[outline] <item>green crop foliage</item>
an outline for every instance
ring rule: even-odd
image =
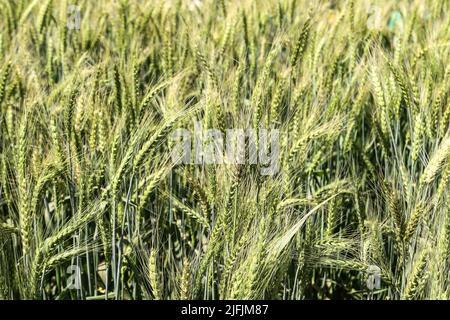
[[[0,0],[0,299],[430,299],[450,299],[450,65],[450,1],[400,1],[214,0],[124,0],[76,1]],[[229,129],[278,130],[278,170],[269,176],[261,174],[262,163],[174,163],[172,134],[180,129],[194,137],[198,126],[224,133]],[[378,277],[375,287],[369,282]]]

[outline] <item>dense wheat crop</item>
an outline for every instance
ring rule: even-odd
[[[226,0],[134,1],[0,0],[0,299],[446,299],[450,299],[450,99],[450,33],[450,1],[386,1]],[[252,136],[244,134],[244,162],[219,161],[220,140],[193,139],[207,130],[225,138],[228,129],[251,130],[273,142],[268,148],[259,138],[251,153]],[[196,159],[176,158],[182,136]],[[261,151],[272,160],[270,171]]]

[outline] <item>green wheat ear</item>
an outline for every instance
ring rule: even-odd
[[[148,267],[148,276],[150,281],[151,291],[153,296],[155,300],[157,300],[161,299],[160,285],[158,272],[157,261],[157,254],[155,249],[151,249],[149,258]]]
[[[182,300],[186,300],[190,298],[191,296],[191,270],[190,263],[188,259],[184,259],[183,262],[183,267],[180,282],[180,299]]]
[[[3,69],[1,74],[0,75],[0,107],[2,103],[5,95],[5,91],[7,83],[7,81],[11,71],[11,67],[12,63],[10,60],[6,65],[7,66]]]

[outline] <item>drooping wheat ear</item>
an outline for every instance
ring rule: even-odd
[[[249,254],[248,261],[249,265],[246,271],[248,276],[244,284],[243,291],[243,299],[254,299],[258,297],[258,286],[259,288],[258,280],[261,274],[264,270],[264,264],[271,258],[268,254],[270,250],[268,250],[266,246],[270,228],[270,219],[263,219],[259,222],[259,226],[257,228],[257,233],[255,243],[252,249]]]
[[[334,229],[336,225],[337,219],[337,214],[338,200],[339,199],[335,198],[330,201],[330,203],[327,214],[328,214],[327,219],[327,226],[325,234],[327,238],[332,237]]]
[[[323,84],[323,91],[322,93],[325,98],[331,95],[333,87],[333,81],[338,71],[338,69],[339,63],[341,59],[341,55],[339,52],[334,58],[325,77]],[[329,108],[331,112],[334,111],[334,107],[338,101],[335,97],[332,101]]]
[[[258,76],[256,84],[252,94],[251,105],[254,109],[253,126],[255,128],[259,127],[259,123],[261,119],[262,108],[262,104],[265,91],[264,90],[264,86],[266,82],[269,77],[272,65],[277,55],[280,48],[279,44],[274,44],[269,53],[266,60],[260,75]]]
[[[75,103],[74,112],[74,116],[73,127],[75,135],[74,137],[74,141],[78,141],[83,138],[82,136],[82,132],[84,128],[84,124],[83,121],[86,117],[86,109],[83,105]],[[76,143],[76,147],[79,147],[79,143],[77,142]],[[81,153],[82,150],[77,149],[75,149]]]
[[[178,61],[177,65],[179,70],[180,70],[186,67],[186,63],[190,52],[191,52],[190,45],[190,37],[188,32],[184,32],[184,37],[183,35],[184,42],[182,46],[182,53],[178,60]]]
[[[45,256],[42,252],[38,251],[35,255],[31,268],[31,273],[29,276],[29,287],[30,285],[29,293],[27,293],[27,299],[37,299],[41,296],[40,295],[39,289],[40,291],[39,280],[42,275]]]
[[[42,276],[47,259],[49,259],[49,255],[55,248],[59,244],[66,239],[82,226],[89,222],[96,217],[103,214],[107,206],[107,202],[95,202],[91,207],[77,219],[72,219],[55,234],[45,239],[37,249],[32,262],[30,274],[30,298],[39,298],[39,283],[38,279]],[[83,251],[86,249],[84,246]]]
[[[345,152],[349,152],[352,148],[353,140],[352,138],[355,133],[355,126],[358,118],[364,105],[365,100],[366,96],[366,90],[362,89],[363,90],[360,90],[353,105],[350,113],[350,117],[348,121],[348,125],[347,130],[344,141],[344,150]]]
[[[140,183],[139,188],[139,189],[144,191],[142,193],[139,197],[139,206],[142,210],[143,205],[144,207],[150,195],[155,189],[159,183],[165,176],[168,173],[169,169],[164,167],[159,170],[153,174],[152,174],[142,181],[142,186]]]
[[[44,31],[50,21],[50,17],[52,5],[53,0],[47,0],[41,8],[37,17],[37,29],[39,40],[39,44],[42,44],[45,38],[45,34]]]
[[[171,131],[174,127],[177,122],[178,118],[179,117],[175,116],[168,119],[163,122],[149,139],[150,140],[146,141],[136,155],[134,165],[136,168],[140,168],[144,162],[151,151],[153,151],[153,147],[158,146],[161,141],[166,138]]]
[[[372,177],[376,177],[376,171],[374,166],[367,154],[368,153],[364,152],[362,154],[362,158],[368,172]]]
[[[64,251],[62,253],[51,256],[45,263],[44,267],[46,271],[49,271],[53,269],[57,266],[66,261],[82,254],[86,252],[86,247],[84,246],[79,246],[81,247],[76,247],[70,250]]]
[[[208,186],[206,189],[206,193],[210,203],[214,204],[215,202],[216,204],[217,194],[217,186],[216,167],[212,166],[207,169],[209,172],[208,183],[209,181]]]
[[[201,224],[206,227],[209,227],[209,223],[205,216],[199,213],[195,210],[186,205],[174,196],[170,194],[170,199],[173,205],[180,210],[189,217],[197,221]]]
[[[232,271],[235,266],[237,258],[241,251],[245,243],[249,238],[246,236],[242,236],[239,240],[237,244],[233,247],[229,256],[225,261],[224,268],[221,277],[219,288],[219,295],[220,299],[225,299],[227,294],[230,290],[229,285],[230,287],[230,276]]]
[[[402,99],[409,110],[412,110],[411,105],[410,97],[408,92],[408,88],[403,76],[402,72],[397,68],[390,62],[388,61],[389,70],[390,69],[394,76],[395,81],[400,89],[401,91]]]
[[[330,146],[330,144],[328,143],[324,143],[322,146],[318,147],[318,150],[314,152],[314,155],[308,165],[306,171],[309,173],[313,173],[316,169],[322,162],[325,157],[324,155]]]
[[[118,156],[119,150],[120,145],[122,141],[122,131],[123,127],[124,126],[120,125],[113,129],[111,134],[113,135],[110,144],[109,164],[110,170],[112,170],[117,171],[116,164]],[[100,136],[102,134],[100,129]],[[131,154],[128,156],[131,157]],[[102,123],[101,121],[100,126]],[[131,150],[130,152],[127,153],[131,153]],[[125,160],[125,155],[124,158]]]
[[[190,299],[191,295],[191,269],[189,260],[186,257],[183,261],[183,268],[180,281],[180,300],[185,300]]]
[[[224,213],[223,209],[218,215],[208,241],[208,245],[205,253],[201,260],[198,268],[196,274],[194,288],[194,298],[198,296],[201,290],[202,282],[204,273],[208,268],[211,258],[221,249],[223,245],[223,241],[221,241],[220,236],[223,229]]]
[[[248,60],[248,50],[250,45],[249,40],[249,35],[248,26],[247,15],[244,9],[241,13],[242,18],[243,32],[244,41],[246,50],[246,56]]]
[[[237,269],[235,273],[231,275],[231,279],[230,284],[231,288],[226,288],[230,291],[227,294],[227,299],[233,300],[237,299],[242,298],[242,294],[244,290],[245,281],[247,280],[247,274],[246,276],[245,271],[242,267]]]
[[[390,216],[393,219],[396,230],[396,234],[398,242],[401,242],[401,239],[403,239],[404,227],[404,223],[400,198],[397,192],[393,188],[387,187],[386,194]]]
[[[431,137],[435,137],[438,130],[440,126],[440,114],[442,106],[441,107],[442,102],[445,98],[446,93],[444,84],[440,88],[432,105],[431,114]],[[429,82],[432,83],[432,81]],[[444,135],[443,133],[442,136]]]
[[[223,229],[228,231],[225,234],[226,242],[230,245],[235,232],[235,228],[233,227],[234,221],[234,213],[233,209],[236,199],[236,195],[238,191],[239,184],[241,180],[243,170],[242,165],[237,165],[236,169],[234,170],[232,178],[232,182],[229,193],[227,201],[225,216],[223,220],[224,226],[223,224]]]
[[[162,91],[169,83],[170,82],[162,82],[149,90],[143,98],[137,112],[138,115],[145,112],[149,106],[154,97]]]
[[[448,197],[445,204],[445,208],[447,212],[445,216],[444,223],[443,232],[441,244],[442,248],[442,255],[441,259],[445,262],[447,262],[450,257],[450,200]]]
[[[425,205],[423,202],[419,202],[421,203],[417,204],[407,224],[406,229],[404,236],[404,243],[408,243],[413,236],[418,227],[423,216],[425,212]]]
[[[281,2],[278,2],[277,7],[277,12],[278,28],[281,29],[283,25],[284,13],[284,11]]]
[[[449,161],[446,166],[446,168],[443,173],[440,181],[439,182],[438,188],[437,190],[436,197],[437,201],[439,201],[445,192],[447,188],[450,177],[450,161]]]
[[[222,39],[221,46],[219,50],[219,57],[223,57],[224,54],[226,49],[227,49],[231,34],[234,27],[234,24],[228,23],[226,27],[226,29]]]
[[[114,96],[114,110],[117,115],[120,115],[122,111],[122,82],[121,76],[118,68],[115,64],[113,71],[113,76]]]
[[[29,138],[28,129],[29,124],[27,111],[23,116],[19,130],[18,139],[18,172],[19,200],[19,217],[21,233],[23,255],[30,253],[30,238],[31,224],[29,196],[29,185],[27,173],[28,143],[28,136]]]
[[[276,88],[275,93],[272,99],[272,102],[270,108],[270,119],[271,123],[276,125],[280,123],[280,107],[285,89],[286,81],[283,77],[279,82]]]
[[[52,142],[52,147],[54,148],[56,155],[60,162],[64,161],[63,160],[63,156],[60,143],[61,143],[61,139],[58,130],[56,121],[53,119],[51,119],[49,125],[49,129]]]
[[[311,22],[311,18],[309,15],[303,26],[302,30],[294,48],[290,58],[291,66],[294,70],[299,60],[301,61],[307,45],[310,30]]]
[[[422,147],[425,130],[425,125],[422,114],[420,112],[416,114],[414,124],[414,136],[412,149],[411,158],[414,162],[417,161],[417,160],[421,146]]]
[[[94,154],[96,150],[99,143],[98,139],[99,131],[99,124],[97,120],[98,118],[98,114],[97,116],[98,111],[97,110],[92,112],[92,117],[91,115],[92,121],[89,130],[89,138],[88,142],[89,150],[92,154]],[[98,149],[101,149],[99,145]]]
[[[217,77],[213,70],[210,66],[205,57],[201,52],[198,46],[195,49],[195,55],[199,64],[206,72],[210,81],[214,88],[218,89],[218,82]]]
[[[444,110],[443,117],[442,115],[441,121],[439,127],[439,132],[441,136],[444,136],[446,132],[448,129],[450,121],[450,102],[449,102]]]
[[[96,216],[95,221],[99,231],[101,241],[103,248],[103,252],[105,259],[106,265],[109,265],[111,261],[111,235],[109,223],[108,219],[105,219],[102,213],[100,213]]]
[[[59,32],[60,40],[59,38],[60,48],[60,54],[62,62],[63,66],[64,65],[63,60],[65,58],[63,58],[66,46],[67,36],[67,15],[68,17],[67,10],[67,0],[61,0],[60,3],[60,8],[58,8],[60,13],[59,22]]]
[[[4,55],[4,47],[3,38],[3,34],[0,34],[0,58],[3,59]]]
[[[4,199],[6,206],[9,206],[12,202],[13,196],[12,198],[11,191],[11,186],[9,183],[9,169],[6,158],[2,155],[0,158],[0,166],[1,164],[0,171],[0,183],[2,187],[1,189],[2,191],[2,195]]]
[[[71,135],[73,131],[74,114],[75,110],[76,100],[78,94],[78,90],[74,89],[69,95],[66,108],[65,107],[64,120],[64,126],[66,138],[68,143],[71,139]]]
[[[193,192],[193,194],[199,200],[202,211],[204,216],[205,216],[208,220],[213,210],[212,209],[213,204],[210,203],[208,197],[207,192],[204,187],[190,172],[186,170],[185,173],[184,177],[186,180],[186,184],[188,188],[192,188]]]
[[[419,89],[415,81],[412,77],[409,79],[410,81],[411,95],[414,108],[415,113],[416,112],[420,112],[420,96]],[[403,72],[403,74],[406,74],[406,72]]]
[[[138,102],[141,94],[140,83],[140,76],[139,78],[140,71],[140,67],[139,62],[138,62],[136,57],[134,57],[133,60],[133,67],[132,80],[133,78],[132,89],[133,93],[132,94],[132,100],[135,113],[137,114]]]
[[[446,137],[441,143],[438,149],[434,153],[431,158],[424,170],[423,174],[421,176],[420,180],[422,184],[429,184],[433,182],[436,177],[440,172],[442,167],[445,163],[449,161],[450,153],[450,138]]]
[[[17,7],[15,3],[9,2],[7,2],[2,4],[2,9],[4,13],[4,16],[6,21],[5,26],[7,30],[7,33],[4,33],[12,36],[12,35],[16,28],[16,13]]]
[[[47,50],[46,48],[47,54],[47,61],[46,68],[45,68],[49,82],[51,86],[54,84],[53,69],[53,42],[52,38],[49,38],[47,45]]]
[[[119,19],[115,19],[113,22],[113,25],[117,33],[118,39],[119,52],[124,52],[125,40],[127,36],[127,4],[123,2],[120,3],[120,7],[118,10]]]
[[[165,33],[164,31],[164,38],[165,38],[163,47],[164,65],[165,73],[169,79],[174,73],[174,56],[173,54],[174,50],[172,38],[172,31],[170,27]]]
[[[369,239],[367,249],[367,256],[364,257],[366,261],[373,261],[379,263],[383,261],[385,254],[383,245],[382,236],[380,230],[380,224],[376,221],[369,221],[368,225]]]
[[[151,249],[149,258],[148,262],[148,266],[149,278],[151,288],[151,292],[155,300],[159,300],[162,298],[160,290],[160,285],[157,266],[157,253],[155,249]]]
[[[140,134],[136,133],[136,135],[132,137],[131,141],[130,141],[125,153],[122,157],[122,159],[116,168],[116,162],[118,157],[118,153],[121,140],[121,127],[118,131],[117,129],[113,138],[112,147],[110,158],[110,166],[114,171],[114,175],[110,184],[106,190],[104,190],[103,196],[105,199],[108,195],[108,192],[111,191],[112,196],[115,197],[117,196],[117,192],[124,176],[129,169],[129,166],[131,162],[135,148],[141,138]]]
[[[43,194],[48,183],[52,182],[58,175],[62,169],[60,163],[56,162],[55,163],[51,163],[44,168],[35,185],[32,193],[31,206],[31,210],[32,214],[36,214],[39,200]]]
[[[104,215],[108,205],[108,202],[104,201],[96,201],[88,207],[85,212],[76,219],[72,219],[62,228],[57,233],[46,239],[41,245],[38,251],[40,251],[44,254],[49,252],[55,248],[58,244],[76,231],[82,226],[100,216]]]
[[[11,70],[11,61],[9,61],[6,66],[2,73],[0,75],[0,108],[5,96],[5,92],[7,81],[8,78]]]
[[[302,116],[303,112],[300,112],[300,103],[303,102],[304,97],[305,99],[306,92],[305,88],[301,86],[300,86],[295,89],[294,88],[294,92],[292,96],[292,109],[296,111],[294,115],[294,118],[290,126],[289,131],[292,131],[292,138],[297,139],[299,131],[300,125],[300,120]]]
[[[245,66],[245,63],[241,61],[239,64],[235,77],[235,78],[231,94],[231,110],[236,113],[238,112],[239,101],[240,97],[240,91],[241,83],[242,83],[241,79],[243,75]]]
[[[409,300],[417,298],[421,293],[426,283],[427,279],[427,274],[426,269],[427,265],[428,253],[425,249],[418,258],[414,265],[412,270],[407,278],[406,286],[403,292],[402,299]]]
[[[379,119],[382,131],[384,135],[388,134],[389,127],[388,120],[388,114],[387,107],[382,85],[378,75],[378,70],[375,64],[372,68],[371,77],[372,82],[375,101],[380,110],[379,117],[381,118]]]
[[[95,113],[95,122],[98,127],[98,149],[100,153],[104,153],[106,151],[107,139],[107,129],[108,131],[106,120],[103,116],[103,112],[100,111]]]

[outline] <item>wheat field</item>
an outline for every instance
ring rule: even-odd
[[[193,0],[150,1],[106,0],[0,0],[0,299],[126,299],[450,299],[450,65],[450,1],[421,1]],[[192,139],[210,129],[221,137],[235,129],[251,130],[273,142],[269,147],[260,138],[240,162],[216,161],[217,141]],[[174,133],[189,134],[188,147],[197,156],[183,161],[176,157]],[[245,136],[243,147],[250,146],[252,137]]]

